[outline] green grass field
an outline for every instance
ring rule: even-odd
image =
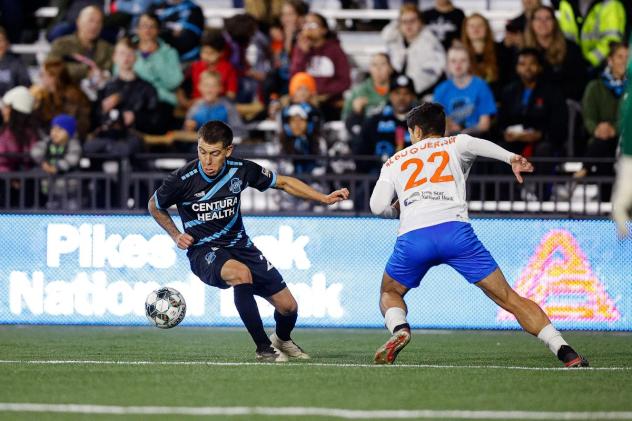
[[[419,417],[449,419],[470,416],[482,419],[632,419],[632,334],[566,332],[565,337],[573,346],[589,358],[594,369],[558,370],[560,364],[538,340],[522,332],[454,331],[415,331],[411,344],[401,353],[396,366],[371,366],[373,351],[387,339],[386,330],[298,330],[293,337],[313,356],[311,361],[280,364],[254,364],[254,350],[244,329],[177,328],[166,331],[150,328],[48,327],[0,326],[0,419],[74,420],[79,419],[192,419],[187,410],[207,415],[219,411],[214,419],[293,419],[360,418]],[[7,403],[88,405],[79,409],[84,413],[54,412],[60,407],[51,407],[44,412],[32,412],[33,406],[8,409]],[[264,410],[255,407],[298,408],[286,416],[274,411],[271,415],[259,415]],[[187,407],[175,410],[169,415],[154,415],[166,409],[149,407]],[[228,416],[228,409],[218,409],[231,406],[238,415]],[[426,410],[430,412],[392,412],[403,410]],[[329,408],[315,416],[315,408]],[[446,412],[451,410],[484,412]],[[357,410],[335,412],[331,409]]]

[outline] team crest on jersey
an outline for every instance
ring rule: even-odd
[[[230,185],[229,189],[232,193],[237,194],[241,192],[241,188],[242,182],[239,178],[235,177],[230,180]]]

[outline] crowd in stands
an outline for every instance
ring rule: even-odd
[[[262,2],[245,2],[245,13],[226,18],[222,28],[206,27],[203,10],[192,0],[115,0],[104,10],[103,1],[66,1],[46,34],[51,48],[33,81],[21,58],[10,52],[12,35],[0,26],[0,96],[2,100],[2,126],[0,130],[0,172],[39,171],[52,175],[76,170],[81,155],[101,154],[130,159],[138,169],[148,169],[146,163],[133,161],[137,153],[152,149],[147,136],[195,136],[195,131],[207,120],[221,120],[231,125],[237,137],[248,140],[252,125],[264,120],[277,121],[279,150],[286,155],[326,155],[331,142],[323,137],[323,124],[332,121],[344,121],[351,156],[387,157],[411,143],[404,116],[419,102],[431,100],[444,105],[448,119],[448,134],[467,133],[492,140],[506,148],[526,156],[551,157],[566,155],[568,142],[575,142],[578,153],[587,157],[614,157],[617,144],[617,113],[625,87],[628,58],[627,34],[631,25],[623,0],[557,0],[552,8],[536,0],[522,0],[522,13],[506,23],[504,39],[496,40],[489,21],[480,13],[465,14],[448,0],[436,0],[432,8],[421,11],[414,2],[404,2],[397,18],[382,28],[383,52],[372,55],[368,69],[359,68],[344,50],[332,23],[301,0],[276,1],[261,9]],[[583,127],[568,140],[568,101],[581,104]],[[318,165],[314,159],[292,158],[295,174],[311,173]],[[610,165],[587,165],[574,176],[613,173]],[[377,174],[381,163],[357,162],[355,173]],[[174,142],[170,149],[195,152],[195,144]],[[45,188],[51,192],[72,187],[52,180]],[[32,158],[1,156],[23,152]],[[93,158],[91,168],[98,171],[101,161]],[[540,170],[550,174],[556,169],[551,164]]]

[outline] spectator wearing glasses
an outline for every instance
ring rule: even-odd
[[[383,29],[382,34],[394,68],[396,72],[405,74],[413,80],[416,94],[421,95],[432,90],[441,77],[445,68],[446,61],[444,48],[439,40],[423,22],[421,13],[414,4],[404,4],[400,9],[398,20],[392,22]]]
[[[339,120],[343,102],[343,94],[351,85],[351,78],[349,62],[345,53],[342,49],[335,33],[329,29],[326,20],[322,15],[312,12],[307,15],[292,56],[291,71],[292,75],[298,72],[306,72],[313,76],[316,82],[320,106],[326,120]]]

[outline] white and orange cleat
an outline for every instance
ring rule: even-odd
[[[409,331],[402,329],[394,333],[389,340],[376,351],[374,359],[374,364],[393,364],[398,354],[411,340],[411,335]]]

